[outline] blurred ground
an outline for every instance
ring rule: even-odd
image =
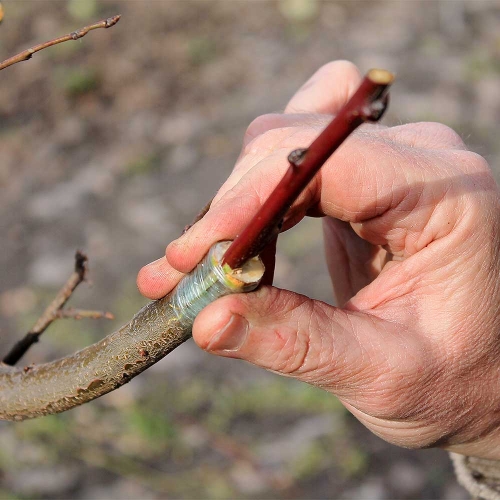
[[[5,1],[5,21],[0,27],[0,60],[40,41],[69,32],[89,22],[121,12],[120,25],[38,54],[30,61],[5,70],[0,76],[0,226],[2,237],[0,299],[2,355],[20,332],[26,331],[71,271],[76,247],[89,253],[93,287],[81,287],[71,302],[75,306],[113,310],[117,321],[58,323],[29,354],[26,362],[41,362],[81,348],[123,323],[145,302],[135,289],[135,273],[145,263],[162,255],[165,246],[211,197],[233,167],[246,126],[259,114],[281,110],[295,90],[321,65],[339,57],[352,60],[363,70],[380,65],[398,73],[387,123],[437,119],[457,129],[469,145],[498,169],[500,150],[496,127],[500,114],[500,9],[494,1],[316,1],[312,0],[252,1]],[[17,424],[0,423],[0,498],[108,498],[249,498],[458,499],[468,497],[456,484],[445,452],[435,450],[407,451],[385,444],[358,424],[333,397],[304,385],[266,373],[241,363],[205,355],[190,342],[115,393],[65,414]],[[323,263],[319,221],[306,220],[280,239],[276,284],[331,303],[330,287]]]

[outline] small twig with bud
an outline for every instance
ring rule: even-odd
[[[21,52],[16,55],[11,57],[0,63],[0,71],[14,64],[28,60],[33,56],[33,54],[49,47],[65,42],[73,40],[77,40],[85,36],[89,31],[100,28],[109,28],[115,25],[119,20],[121,16],[117,15],[104,20],[103,20],[91,25],[81,28],[66,35],[34,46]]]
[[[2,360],[4,364],[13,366],[19,361],[34,343],[38,342],[39,338],[48,327],[56,320],[62,318],[72,318],[76,319],[85,318],[97,318],[114,319],[114,317],[110,312],[90,311],[75,309],[62,309],[71,296],[78,285],[86,280],[87,270],[87,256],[78,250],[75,255],[75,266],[74,271],[67,281],[59,291],[56,296],[36,322],[32,329],[19,341],[18,341]]]
[[[364,78],[356,92],[330,123],[308,148],[295,150],[288,156],[289,168],[277,186],[243,231],[235,239],[223,257],[223,264],[232,269],[237,269],[250,258],[259,254],[280,231],[286,212],[326,161],[342,143],[358,126],[367,121],[374,122],[379,120],[385,112],[388,102],[388,89],[394,79],[394,75],[385,70],[371,69]]]

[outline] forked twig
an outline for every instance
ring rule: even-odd
[[[119,20],[121,16],[117,15],[104,20],[103,20],[91,25],[81,28],[66,35],[34,46],[23,51],[11,57],[0,63],[0,71],[14,64],[28,60],[37,52],[60,43],[73,40],[77,40],[85,36],[89,31],[100,28],[108,28],[114,26]],[[1,4],[0,6],[0,21],[1,19]]]
[[[30,331],[26,334],[24,338],[17,342],[4,358],[3,363],[11,366],[16,364],[34,343],[38,342],[40,336],[54,320],[62,318],[72,318],[79,319],[85,317],[114,319],[113,314],[106,312],[78,310],[70,309],[66,310],[62,309],[76,288],[85,279],[87,258],[82,252],[77,252],[75,258],[75,270],[66,283],[61,289]],[[82,38],[90,31],[101,28],[106,29],[115,25],[120,19],[120,14],[87,26],[83,27],[64,36],[36,45],[17,54],[0,63],[0,71],[17,63],[29,60],[33,54],[42,50],[61,43]],[[0,23],[3,18],[3,8],[0,2]]]
[[[87,269],[87,256],[78,250],[75,255],[75,266],[74,271],[67,281],[59,291],[53,300],[38,319],[33,327],[21,340],[17,342],[3,359],[3,363],[12,366],[16,364],[24,355],[34,343],[38,342],[39,338],[46,329],[57,319],[71,317],[69,318],[79,319],[84,317],[114,319],[114,316],[108,312],[89,311],[68,309],[67,311],[62,309],[78,285],[86,279]]]

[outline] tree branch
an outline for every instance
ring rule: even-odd
[[[192,222],[184,227],[182,234],[186,233],[190,228],[204,217],[208,212],[210,208],[213,198],[200,210],[200,211]]]
[[[80,309],[74,308],[65,308],[67,309],[62,309],[57,312],[57,319],[64,319],[68,318],[77,320],[85,318],[96,319],[100,319],[102,318],[111,320],[115,319],[114,315],[110,312],[105,311],[89,310]]]
[[[253,290],[259,283],[264,271],[263,265],[258,258],[252,259],[236,272],[225,272],[220,265],[223,254],[230,242],[222,242],[213,246],[209,253],[193,272],[185,277],[171,293],[162,299],[150,303],[140,310],[128,323],[98,342],[64,358],[44,364],[22,368],[16,368],[0,362],[0,419],[21,420],[64,411],[94,399],[119,387],[161,359],[191,336],[191,328],[197,314],[209,303],[225,295]]]
[[[87,26],[61,37],[34,46],[21,52],[16,55],[11,57],[0,63],[0,71],[17,63],[28,60],[37,52],[52,46],[65,42],[73,40],[77,40],[85,36],[89,31],[100,28],[104,28],[105,29],[114,26],[119,20],[121,16],[117,15],[101,21],[94,24]],[[3,16],[3,11],[0,4],[0,23]]]

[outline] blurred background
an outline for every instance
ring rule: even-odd
[[[500,67],[500,8],[495,1],[327,1],[305,0],[255,1],[180,1],[4,0],[5,18],[0,27],[0,60],[33,45],[119,12],[124,17],[116,27],[43,51],[30,61],[7,69],[0,74],[0,270],[0,356],[27,330],[72,271],[74,250],[83,248],[89,255],[92,286],[81,285],[72,299],[71,306],[113,311],[116,321],[59,321],[30,352],[24,363],[38,363],[59,357],[90,344],[125,322],[146,302],[136,290],[135,275],[142,265],[163,255],[164,249],[212,196],[232,169],[247,125],[260,114],[281,111],[294,92],[320,65],[335,59],[350,59],[364,71],[377,65],[398,73],[386,124],[428,120],[442,121],[458,130],[470,148],[486,157],[494,170],[499,167]],[[204,354],[190,341],[120,390],[66,413],[21,423],[0,422],[0,499],[50,498],[99,499],[225,498],[464,499],[468,497],[455,481],[446,453],[439,450],[408,451],[386,444],[366,431],[330,394],[235,361]],[[280,238],[275,284],[332,303],[331,288],[323,262],[320,221],[308,219]]]

